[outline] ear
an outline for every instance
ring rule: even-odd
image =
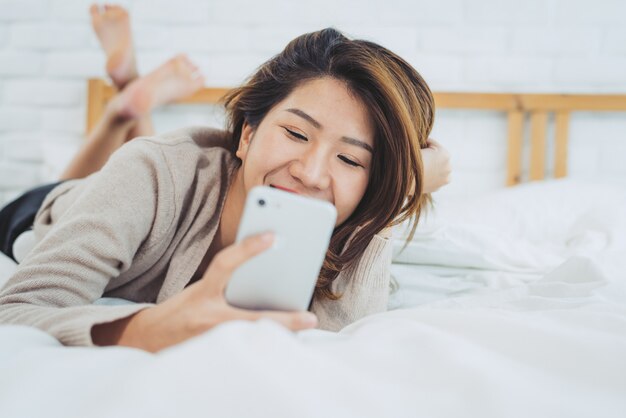
[[[245,160],[254,132],[251,126],[246,122],[244,122],[239,142],[237,151],[236,152],[236,156],[243,161]]]

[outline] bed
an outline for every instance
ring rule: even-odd
[[[0,417],[142,416],[297,417],[462,417],[626,417],[626,209],[626,190],[622,187],[582,182],[567,178],[568,119],[574,110],[626,110],[625,96],[543,95],[447,93],[435,95],[438,107],[498,110],[508,114],[508,144],[506,188],[470,198],[441,199],[422,221],[414,239],[404,247],[402,226],[394,230],[394,263],[391,270],[398,289],[390,296],[389,311],[365,318],[336,333],[312,330],[292,334],[271,321],[227,323],[189,341],[155,355],[127,348],[66,348],[45,333],[26,327],[0,326]],[[113,90],[101,80],[89,81],[88,128],[92,126]],[[546,178],[546,122],[553,111],[555,122],[555,159],[551,179]],[[523,127],[530,120],[531,163],[528,169],[522,167]],[[191,98],[189,102],[215,102],[224,90],[207,88]],[[9,260],[0,257],[0,282],[16,267]]]

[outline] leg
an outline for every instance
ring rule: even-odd
[[[138,77],[134,47],[133,48],[129,14],[122,6],[106,5],[94,5],[90,8],[92,26],[107,57],[106,69],[114,85],[121,91],[131,82]],[[127,134],[126,141],[138,136],[153,135],[154,131],[150,115],[148,112],[140,117]]]
[[[45,185],[29,190],[0,210],[0,251],[15,261],[20,262],[32,248],[34,243],[32,234],[23,234],[31,228],[36,214],[48,193],[60,183],[54,183]],[[16,244],[21,238],[21,245]]]
[[[112,153],[125,143],[131,129],[145,116],[156,107],[190,95],[202,87],[204,81],[198,70],[185,55],[178,55],[163,64],[155,70],[145,76],[132,81],[124,90],[109,102],[102,120],[96,126],[88,139],[62,175],[61,179],[81,178],[97,171],[104,165]]]
[[[107,106],[104,116],[98,123],[64,172],[63,172],[59,180],[66,180],[85,177],[99,170],[106,162],[112,153],[120,147],[125,141],[128,134],[132,127],[136,124],[136,120],[132,118],[123,118],[118,116],[115,101],[111,101]]]
[[[137,122],[130,130],[125,140],[126,143],[136,137],[143,136],[151,136],[155,134],[151,116],[149,113],[137,120]]]

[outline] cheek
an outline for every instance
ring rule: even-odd
[[[281,158],[281,153],[276,151],[281,149],[279,138],[276,138],[276,135],[269,135],[259,132],[249,146],[245,161],[246,169],[250,175],[257,175],[270,169],[280,162]]]
[[[366,190],[368,182],[368,175],[363,175],[361,176],[355,176],[343,182],[337,182],[334,193],[335,199],[335,204],[338,214],[338,224],[350,217],[361,201]]]
[[[292,158],[302,151],[301,145],[295,141],[289,138],[280,130],[268,130],[260,139],[257,143],[257,150],[266,158],[274,160],[280,160],[291,156]]]

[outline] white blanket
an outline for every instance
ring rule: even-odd
[[[626,417],[626,255],[616,240],[594,240],[593,250],[581,257],[582,240],[565,252],[557,231],[570,231],[577,221],[581,236],[589,233],[578,216],[547,230],[537,229],[534,237],[519,235],[518,240],[534,238],[546,258],[521,260],[514,252],[479,269],[473,265],[487,254],[506,252],[511,239],[500,237],[502,248],[483,247],[473,260],[462,241],[435,265],[420,256],[406,258],[392,269],[401,287],[391,300],[398,309],[366,318],[337,333],[309,331],[294,334],[269,321],[228,323],[192,340],[155,355],[124,348],[65,348],[43,332],[23,327],[0,326],[0,417],[135,417],[140,416],[163,417],[420,417]],[[479,221],[465,218],[469,226],[480,236]],[[619,230],[621,218],[610,223]],[[554,234],[550,243],[543,234]],[[454,257],[465,256],[463,263]]]
[[[601,282],[572,276],[573,283],[555,283],[457,300],[445,306],[422,307],[392,311],[367,318],[336,334],[318,331],[302,332],[295,335],[269,321],[255,323],[233,322],[155,356],[124,348],[89,349],[61,347],[54,339],[36,330],[18,327],[0,327],[0,416],[7,417],[137,417],[208,416],[231,417],[460,417],[623,417],[626,410],[626,309],[604,301],[590,289]],[[558,286],[569,287],[567,297],[554,297]]]

